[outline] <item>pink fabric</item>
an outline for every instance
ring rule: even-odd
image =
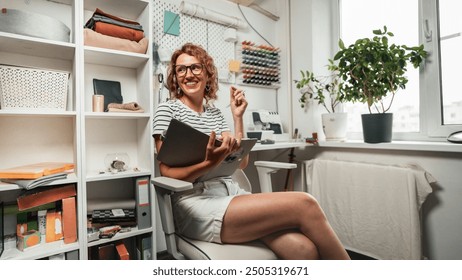
[[[102,34],[86,28],[84,30],[84,44],[88,46],[106,48],[118,50],[138,53],[145,54],[147,50],[148,46],[148,39],[145,37],[138,42],[126,39],[119,38]]]

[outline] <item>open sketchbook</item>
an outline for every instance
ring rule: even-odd
[[[209,139],[208,135],[186,124],[175,119],[172,119],[166,133],[160,150],[157,156],[158,160],[171,167],[180,167],[192,165],[203,161],[205,157],[206,149]],[[231,176],[238,167],[241,161],[251,150],[257,141],[257,139],[242,139],[240,148],[234,153],[230,155],[218,166],[202,177],[197,179],[197,181],[204,181],[213,178],[225,176]]]

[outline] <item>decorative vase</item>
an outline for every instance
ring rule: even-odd
[[[363,137],[365,143],[384,143],[391,142],[392,137],[393,113],[376,113],[374,114],[363,114],[361,115],[363,131]]]
[[[348,117],[347,113],[327,113],[321,115],[322,119],[322,124],[324,133],[327,141],[346,141],[347,125],[347,117]]]

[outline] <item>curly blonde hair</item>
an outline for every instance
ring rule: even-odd
[[[217,100],[218,82],[218,78],[217,69],[214,63],[213,58],[209,55],[205,49],[198,45],[190,43],[185,43],[181,48],[176,50],[173,54],[170,61],[168,69],[167,86],[170,92],[170,97],[173,99],[179,99],[183,94],[183,93],[177,82],[175,73],[174,69],[177,58],[182,54],[193,56],[199,60],[202,65],[203,63],[206,73],[206,80],[205,98],[208,104],[209,100]]]

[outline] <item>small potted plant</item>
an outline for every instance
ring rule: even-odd
[[[301,95],[299,101],[301,108],[305,108],[308,103],[314,100],[326,109],[327,113],[321,115],[322,119],[323,130],[327,141],[334,140],[346,140],[347,118],[347,114],[336,112],[338,105],[342,103],[344,99],[341,90],[341,81],[338,75],[335,71],[336,67],[334,64],[333,60],[329,60],[328,70],[332,71],[330,76],[317,76],[312,72],[308,70],[300,71],[302,79],[293,81],[296,83],[296,88],[299,89]]]
[[[391,44],[388,39],[395,35],[388,31],[385,25],[383,29],[373,30],[374,37],[359,39],[353,44],[346,47],[340,38],[339,43],[340,50],[334,55],[334,61],[339,62],[334,67],[343,81],[341,89],[346,101],[366,103],[370,114],[362,114],[363,134],[365,143],[372,143],[391,142],[393,114],[388,112],[391,107],[396,92],[400,89],[404,89],[408,81],[406,75],[408,62],[415,68],[419,68],[427,55],[423,45],[412,47],[401,45]],[[386,125],[382,129],[380,124]]]

